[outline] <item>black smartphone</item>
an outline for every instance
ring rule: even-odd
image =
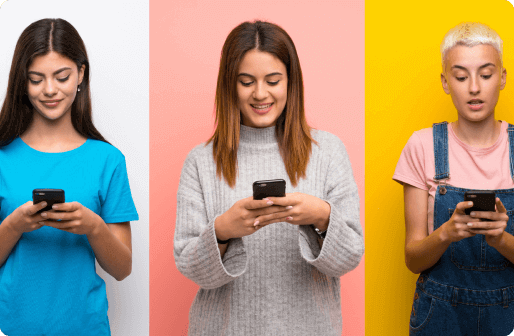
[[[64,190],[60,189],[34,189],[32,193],[33,203],[36,204],[46,200],[48,206],[37,212],[39,213],[44,211],[48,211],[52,209],[52,205],[58,203],[65,203],[65,197]]]
[[[496,211],[495,206],[495,200],[496,196],[494,191],[466,191],[464,197],[464,201],[472,201],[474,205],[470,208],[464,210],[467,216],[473,211]]]
[[[285,180],[281,179],[276,179],[274,180],[269,180],[255,181],[253,184],[253,196],[254,200],[261,200],[267,197],[285,197],[285,192],[286,184]]]

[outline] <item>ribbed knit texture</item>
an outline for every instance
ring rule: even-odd
[[[342,326],[339,277],[357,266],[364,251],[362,230],[359,219],[359,199],[350,164],[344,145],[335,135],[313,129],[313,137],[319,143],[313,145],[306,178],[300,180],[296,188],[291,185],[278,149],[274,127],[256,129],[241,125],[241,131],[238,155],[238,177],[234,190],[216,176],[216,167],[212,153],[212,144],[196,146],[189,154],[184,164],[179,185],[174,251],[176,264],[180,272],[200,286],[189,315],[189,335],[295,335],[341,335]],[[265,226],[252,235],[230,241],[223,260],[220,255],[214,230],[214,221],[237,201],[252,195],[252,185],[255,180],[286,179],[286,193],[300,192],[315,196],[328,202],[331,206],[328,233],[320,250],[316,234],[310,225],[298,226],[283,222]]]

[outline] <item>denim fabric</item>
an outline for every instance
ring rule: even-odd
[[[514,330],[514,265],[486,242],[484,235],[477,235],[451,244],[436,264],[421,274],[417,281],[410,321],[410,335],[476,335],[507,336]],[[468,189],[458,188],[442,184],[437,189],[434,210],[434,230],[438,229],[442,224],[449,220],[454,211],[456,204],[464,200],[464,194]],[[434,124],[434,151],[436,167],[436,180],[444,180],[449,178],[447,123]],[[514,189],[494,190],[508,211],[509,220],[505,231],[513,235]],[[511,176],[514,172],[514,126],[509,125]]]

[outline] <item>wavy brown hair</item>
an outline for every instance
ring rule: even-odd
[[[76,131],[85,137],[107,142],[92,123],[92,113],[91,96],[89,83],[90,69],[86,49],[82,39],[74,27],[64,19],[42,19],[31,24],[24,30],[17,41],[10,70],[6,96],[0,114],[0,147],[7,145],[26,131],[32,121],[34,109],[27,95],[27,83],[28,77],[27,72],[30,65],[36,57],[45,55],[52,51],[70,59],[76,64],[78,70],[85,64],[84,77],[71,108],[71,120]]]
[[[304,107],[303,79],[298,56],[293,42],[289,35],[279,26],[268,22],[254,21],[240,24],[230,32],[223,46],[218,76],[215,102],[216,108],[216,130],[207,143],[213,142],[213,154],[216,165],[218,178],[224,178],[230,187],[234,187],[237,175],[237,154],[239,143],[241,116],[238,106],[237,87],[237,77],[240,64],[246,52],[255,49],[274,55],[286,66],[288,81],[286,106],[276,122],[276,136],[283,161],[292,186],[296,186],[300,178],[304,179],[311,152],[311,148],[314,141],[310,133],[311,129],[306,121]]]

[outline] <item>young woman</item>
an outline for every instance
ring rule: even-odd
[[[441,44],[443,71],[441,78],[443,90],[450,95],[457,111],[457,121],[449,124],[445,122],[414,133],[403,150],[393,178],[404,185],[406,232],[405,254],[407,266],[412,272],[421,274],[417,282],[410,322],[411,335],[509,335],[514,328],[514,240],[510,209],[514,209],[514,127],[503,121],[495,120],[495,108],[501,91],[506,85],[506,72],[502,63],[502,41],[495,31],[480,23],[463,23],[450,30]],[[473,205],[473,201],[464,201],[464,193],[473,190],[477,192],[484,190],[495,191],[495,211],[473,211],[466,213]]]
[[[201,287],[190,310],[189,335],[340,335],[342,327],[339,277],[357,266],[363,253],[363,238],[359,218],[358,195],[347,153],[341,141],[332,134],[312,129],[307,125],[304,112],[302,73],[294,44],[285,31],[274,24],[258,21],[242,23],[229,34],[223,47],[216,94],[216,131],[208,142],[192,149],[184,164],[179,187],[175,241],[175,258],[178,269]],[[285,179],[287,186],[287,196],[253,200],[252,185],[255,180]]]
[[[105,284],[95,271],[95,258],[107,273],[120,280],[130,275],[132,258],[130,221],[139,219],[130,192],[123,154],[105,140],[92,124],[89,79],[89,64],[85,47],[78,33],[67,21],[59,19],[45,19],[33,23],[23,31],[16,46],[10,72],[7,91],[0,115],[0,328],[5,335],[110,335]],[[47,202],[32,204],[32,191],[39,188],[63,189],[66,203],[55,204],[51,210],[41,212]]]

